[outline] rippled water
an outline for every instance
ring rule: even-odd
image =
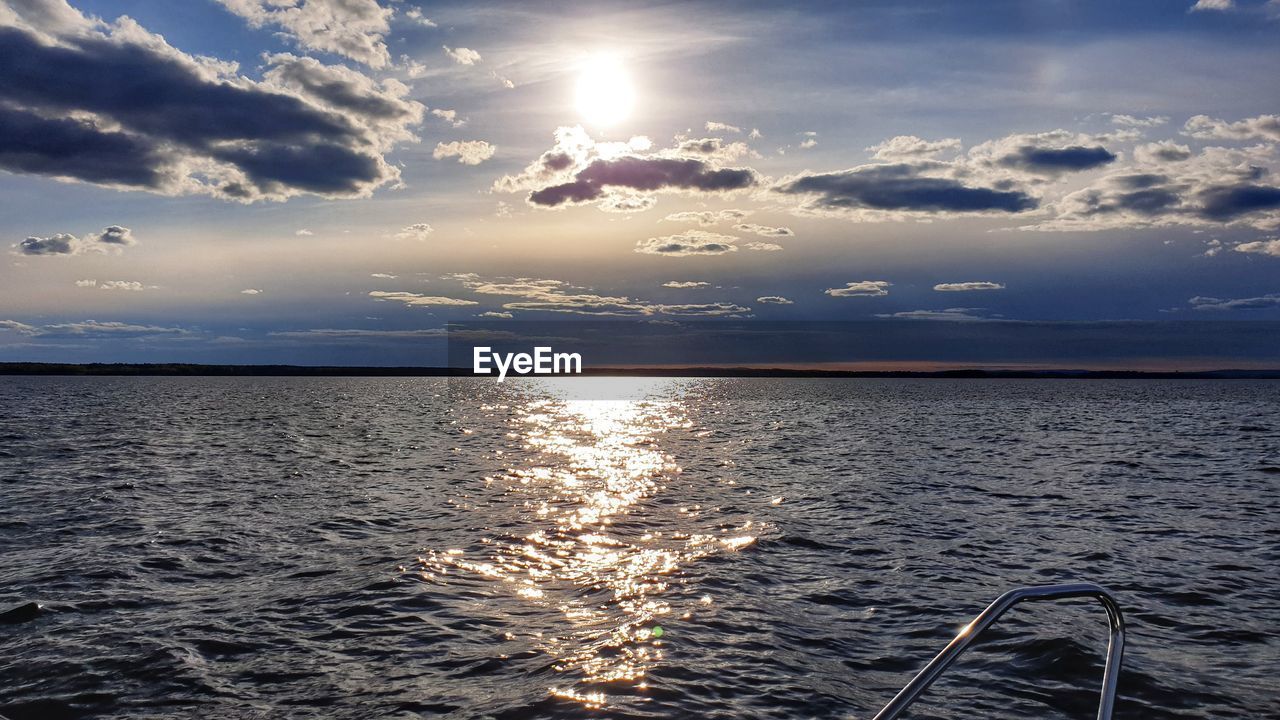
[[[580,399],[584,379],[555,383],[333,378],[0,378],[0,611],[34,600],[47,606],[35,620],[0,625],[0,712],[14,720],[81,717],[368,718],[868,718],[990,600],[1012,586],[1081,580],[1103,583],[1117,593],[1131,626],[1118,718],[1280,717],[1274,676],[1280,656],[1280,383],[1116,381],[618,380],[605,401]],[[1106,637],[1103,615],[1095,605],[1017,608],[927,694],[912,717],[1091,718]]]

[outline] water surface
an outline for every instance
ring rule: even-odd
[[[1118,718],[1278,717],[1274,674],[1280,659],[1280,383],[1235,381],[621,380],[599,401],[580,384],[386,378],[0,378],[0,610],[35,599],[48,607],[35,621],[0,626],[0,712],[12,718],[140,718],[828,718],[869,717],[993,597],[1012,586],[1084,580],[1106,584],[1118,595],[1131,625]],[[1092,717],[1106,633],[1100,608],[1078,604],[1016,609],[918,704],[914,717]]]

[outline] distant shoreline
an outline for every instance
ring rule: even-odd
[[[893,370],[840,370],[777,368],[691,366],[687,367],[586,368],[582,376],[603,377],[710,377],[733,378],[929,378],[952,379],[1280,379],[1280,369],[1261,370],[1231,369],[1184,371],[1046,369],[1028,370],[975,368],[925,371]],[[470,368],[253,365],[95,363],[83,364],[0,362],[0,375],[49,376],[295,377],[472,377]]]

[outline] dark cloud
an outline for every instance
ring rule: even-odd
[[[359,196],[399,176],[381,155],[396,142],[413,139],[406,127],[421,121],[422,105],[405,99],[407,88],[390,84],[379,85],[350,69],[327,67],[314,60],[283,54],[266,58],[271,68],[260,83],[235,75],[232,66],[183,54],[124,18],[107,34],[94,30],[70,31],[53,44],[17,27],[0,27],[0,165],[9,170],[168,193],[205,192],[236,199],[282,198],[304,192],[333,196]]]
[[[597,159],[576,174],[574,181],[537,190],[530,194],[529,201],[533,204],[548,207],[555,207],[567,203],[589,202],[603,197],[607,188],[614,187],[650,192],[664,190],[691,190],[703,192],[721,192],[749,188],[756,184],[757,178],[753,170],[729,168],[718,169],[701,160],[685,158],[647,157],[630,156],[613,159]]]
[[[87,121],[64,119],[51,119],[0,105],[0,168],[13,172],[75,178],[93,183],[146,188],[159,188],[165,184],[168,155],[149,141],[114,131],[101,131]]]
[[[49,237],[28,237],[16,246],[20,253],[28,255],[65,255],[74,254],[80,240],[73,235],[63,233],[59,233]]]
[[[939,213],[944,212],[961,213],[994,211],[1016,213],[1037,208],[1036,199],[1021,191],[968,186],[956,179],[922,175],[922,165],[904,164],[867,165],[835,173],[801,175],[787,180],[773,188],[775,192],[792,195],[804,195],[812,197],[806,207],[821,210],[867,210]]]
[[[1086,147],[1078,145],[1060,148],[1045,148],[1032,145],[1024,145],[1012,153],[1001,158],[997,162],[1003,167],[1017,169],[1032,173],[1053,175],[1064,172],[1076,172],[1100,167],[1115,161],[1118,157],[1101,146]]]
[[[1238,185],[1207,188],[1199,194],[1201,205],[1199,212],[1201,216],[1212,220],[1225,222],[1256,212],[1280,208],[1280,188],[1260,185]]]

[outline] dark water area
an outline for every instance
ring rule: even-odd
[[[990,601],[1011,587],[1085,580],[1108,586],[1125,609],[1129,630],[1117,718],[1280,718],[1280,381],[658,380],[479,381],[424,378],[72,378],[0,377],[0,612],[36,600],[44,609],[0,623],[0,713],[13,720],[71,718],[867,718]],[[1072,603],[1014,609],[913,708],[912,718],[1092,718],[1106,639],[1105,618],[1096,604]],[[612,383],[607,400],[592,400],[583,383]]]

